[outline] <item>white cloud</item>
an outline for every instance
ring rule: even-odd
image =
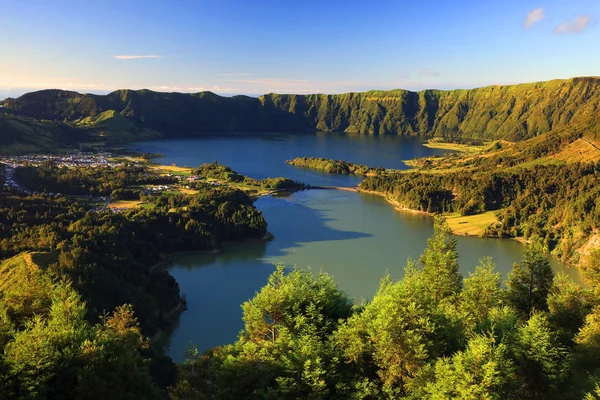
[[[440,74],[437,70],[427,68],[420,71],[420,75],[424,76],[433,77],[439,77],[440,75]]]
[[[251,74],[249,73],[220,73],[216,76],[227,77],[244,76],[251,76]]]
[[[566,21],[561,24],[553,30],[557,33],[565,34],[574,33],[580,33],[586,30],[588,26],[590,20],[590,16],[580,16],[571,21]]]
[[[524,23],[524,27],[527,29],[529,28],[536,23],[542,20],[546,17],[544,12],[544,8],[537,8],[527,13],[526,18]]]
[[[162,85],[158,86],[149,86],[148,89],[161,92],[177,92],[186,93],[201,92],[207,90],[205,87],[199,87],[195,86],[195,87],[180,85],[182,86],[175,86]]]
[[[138,59],[146,59],[151,58],[155,59],[157,58],[161,58],[161,56],[157,55],[116,55],[112,58],[123,60]]]

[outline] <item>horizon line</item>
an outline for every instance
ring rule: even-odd
[[[568,78],[558,78],[547,80],[510,83],[491,84],[469,87],[441,88],[409,89],[398,88],[388,89],[372,89],[356,91],[334,92],[321,92],[317,91],[308,93],[280,92],[254,93],[232,93],[228,94],[217,91],[208,90],[198,91],[165,91],[146,88],[135,89],[127,88],[122,88],[111,90],[102,90],[98,92],[83,91],[55,87],[41,88],[37,89],[33,88],[0,88],[0,91],[4,90],[7,91],[24,90],[18,97],[32,93],[55,90],[59,91],[72,92],[80,94],[105,95],[119,91],[123,91],[127,90],[134,91],[149,91],[157,93],[193,94],[204,93],[211,93],[223,97],[245,96],[252,97],[259,97],[265,95],[295,95],[299,96],[316,95],[340,95],[347,94],[366,93],[376,91],[386,92],[401,91],[411,92],[436,91],[475,90],[490,87],[505,87],[521,85],[545,83],[556,81],[565,81],[581,79],[600,79],[600,75],[592,75],[588,76],[576,76]],[[5,100],[12,97],[9,96],[1,100]]]

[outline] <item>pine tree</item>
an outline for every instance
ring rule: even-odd
[[[513,398],[519,383],[514,379],[515,373],[515,367],[506,345],[502,343],[497,343],[496,339],[490,335],[476,336],[470,339],[465,350],[456,353],[450,358],[443,358],[438,360],[435,365],[435,377],[433,381],[427,384],[421,397],[425,399],[458,399],[471,400],[480,399],[499,400],[507,398]]]
[[[458,255],[456,247],[456,239],[451,237],[451,232],[445,220],[441,217],[436,217],[434,224],[434,234],[428,241],[428,246],[420,258],[420,262],[422,269],[422,278],[430,295],[436,303],[444,299],[459,293],[462,286],[462,278],[459,272],[458,259]]]
[[[525,316],[529,316],[533,310],[547,311],[548,307],[547,298],[552,286],[554,275],[548,260],[543,253],[530,246],[525,252],[524,259],[521,263],[515,263],[512,270],[509,274],[507,282],[507,298],[514,307]]]
[[[490,257],[486,257],[481,260],[474,273],[469,273],[469,277],[464,280],[464,287],[460,294],[460,309],[463,316],[463,324],[472,329],[483,323],[491,309],[499,305],[500,297],[501,293],[500,288],[501,277],[500,273],[494,272],[495,266]]]

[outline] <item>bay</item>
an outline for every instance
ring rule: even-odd
[[[272,242],[228,245],[222,254],[188,254],[172,260],[168,267],[187,299],[189,309],[182,313],[170,337],[170,355],[177,361],[181,361],[183,352],[192,343],[201,351],[216,346],[233,342],[243,327],[241,305],[265,284],[276,263],[327,272],[332,275],[342,290],[358,302],[372,298],[381,279],[388,273],[395,279],[401,278],[407,258],[418,259],[433,231],[433,220],[429,216],[397,211],[380,196],[337,190],[321,190],[313,189],[278,197],[269,196],[258,199],[254,205],[265,214],[269,231],[276,237]],[[423,146],[421,141],[413,138],[395,137],[373,137],[322,134],[318,135],[231,135],[206,138],[143,142],[135,145],[135,150],[165,154],[154,161],[159,163],[195,166],[217,160],[242,174],[257,178],[284,176],[313,185],[356,186],[361,178],[324,174],[287,165],[285,160],[300,156],[342,159],[372,166],[400,169],[406,168],[402,160],[443,153]],[[514,240],[488,239],[458,236],[460,271],[467,277],[483,256],[491,256],[505,279],[514,262],[521,260],[524,246]],[[551,258],[553,270],[567,273],[577,280],[577,271],[566,267]]]

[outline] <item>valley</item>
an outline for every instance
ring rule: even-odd
[[[536,131],[507,128],[502,135],[489,132],[495,118],[484,120],[466,105],[452,135],[447,134],[452,107],[441,105],[427,125],[416,116],[394,122],[389,132],[369,124],[359,129],[344,101],[368,111],[364,102],[397,105],[386,109],[381,121],[408,111],[403,104],[414,96],[430,99],[428,92],[367,93],[364,98],[352,95],[293,97],[267,95],[260,98],[261,106],[252,115],[259,122],[239,121],[250,128],[244,131],[216,126],[219,112],[235,114],[229,107],[255,101],[249,98],[226,99],[204,94],[193,100],[198,108],[209,99],[214,103],[198,130],[191,128],[200,118],[181,115],[175,125],[147,117],[146,107],[158,116],[163,95],[176,102],[188,102],[190,95],[156,94],[153,105],[144,100],[139,108],[133,104],[152,92],[118,91],[131,110],[120,112],[114,95],[92,96],[50,91],[4,102],[3,114],[16,138],[2,148],[7,150],[1,160],[12,173],[3,175],[2,204],[6,227],[0,234],[6,280],[0,283],[15,325],[29,318],[32,312],[50,315],[47,307],[62,289],[50,282],[60,278],[74,282],[73,294],[90,307],[88,336],[93,337],[99,309],[116,310],[115,318],[133,318],[118,304],[133,304],[139,336],[151,338],[147,355],[156,364],[153,379],[166,379],[173,390],[187,391],[188,380],[200,377],[182,374],[182,366],[191,363],[204,374],[225,370],[199,362],[247,357],[237,350],[262,341],[261,336],[251,339],[250,306],[266,290],[280,290],[270,282],[281,273],[310,285],[333,285],[356,310],[372,310],[388,287],[400,288],[421,273],[429,288],[438,286],[436,275],[424,276],[432,265],[454,268],[438,276],[467,282],[485,269],[507,283],[508,289],[497,287],[491,311],[505,303],[518,310],[517,300],[499,300],[510,294],[518,265],[537,265],[545,270],[554,294],[572,293],[582,310],[575,325],[584,327],[583,315],[592,313],[583,299],[593,298],[598,274],[598,168],[600,157],[595,114],[574,112],[568,121],[539,122],[548,117],[524,112],[522,118],[540,123]],[[595,85],[594,79],[535,84],[536,91],[560,90],[582,110],[596,103],[588,86],[583,99],[574,94],[582,84]],[[23,283],[33,281],[41,303],[33,308],[21,303]],[[328,112],[340,125],[326,125],[306,107],[326,100]],[[475,91],[437,92],[439,104],[455,96],[462,103],[480,95]],[[437,305],[423,310],[451,316],[435,290],[425,297]],[[497,90],[504,96],[530,90],[532,85]],[[465,320],[460,335],[471,337],[466,330],[487,322]],[[453,282],[451,298],[465,294],[469,287]],[[526,108],[547,107],[530,95]],[[177,378],[169,374],[171,360],[179,362]],[[471,315],[466,300],[460,300],[460,314]],[[341,316],[347,325],[364,314],[354,310],[355,317]],[[51,109],[44,110],[38,96],[46,96],[43,105],[57,101]],[[51,141],[42,146],[35,144],[39,134]],[[496,88],[484,88],[487,97],[493,99]],[[276,120],[281,130],[262,125]],[[56,152],[44,151],[56,139]],[[347,121],[334,116],[336,111],[351,118]],[[354,339],[338,327],[335,334]],[[206,358],[189,358],[194,350]],[[54,135],[57,128],[70,135]],[[562,335],[573,335],[552,325]],[[451,346],[450,336],[440,342]],[[573,371],[587,368],[576,364]]]

